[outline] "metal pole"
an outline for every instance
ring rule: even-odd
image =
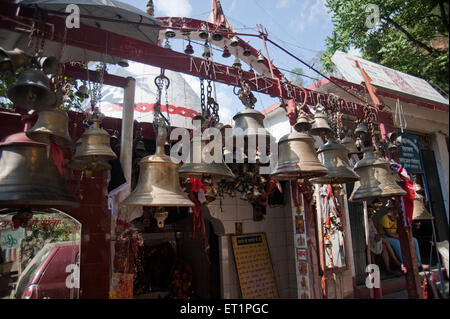
[[[436,236],[434,223],[434,219],[431,220],[432,225],[432,229],[433,233],[432,234],[432,246],[433,244],[436,251],[437,256],[437,260],[438,274],[440,283],[440,287],[442,295],[445,296],[445,287],[443,282],[443,278],[442,274],[441,269],[440,255],[437,247]],[[430,261],[431,259],[431,255],[433,250],[431,250],[430,253]],[[431,262],[429,266],[431,269]]]
[[[128,82],[124,89],[124,100],[122,117],[121,146],[120,159],[124,175],[128,183],[128,188],[122,193],[129,193],[131,185],[132,163],[133,132],[134,112],[135,88],[136,80],[131,77],[127,77]]]

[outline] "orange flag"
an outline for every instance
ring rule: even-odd
[[[372,79],[370,77],[362,67],[360,66],[358,61],[355,61],[356,65],[356,66],[360,71],[363,77],[370,96],[375,106],[380,110],[382,110],[383,106],[382,102],[379,99],[376,94],[377,89],[371,84]]]
[[[209,19],[208,23],[209,22],[218,26],[220,26],[229,30],[232,32],[236,32],[231,25],[227,20],[223,12],[223,10],[219,0],[213,0],[212,3],[212,9],[210,13]]]

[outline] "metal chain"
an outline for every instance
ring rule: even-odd
[[[165,69],[162,68],[160,75],[155,78],[154,82],[157,88],[156,96],[156,100],[154,108],[154,116],[153,125],[156,135],[161,121],[165,122],[166,129],[170,132],[169,108],[168,101],[168,89],[170,85],[170,81],[165,75]],[[162,91],[165,90],[166,108],[167,114],[167,118],[162,114],[161,109],[161,105]]]
[[[367,125],[369,137],[368,135],[368,137],[371,142],[372,146],[378,151],[378,147],[376,141],[375,131],[374,122],[376,119],[376,115],[374,112],[373,108],[368,106],[369,105],[365,105],[363,109],[364,115],[363,123],[364,121]]]
[[[212,89],[211,80],[208,80],[207,91],[207,97],[208,117],[209,127],[214,126],[220,122],[219,113],[218,115],[219,107],[219,106],[212,96]]]

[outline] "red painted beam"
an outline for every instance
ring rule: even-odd
[[[88,80],[96,82],[100,82],[100,72],[91,70],[87,71],[88,70],[82,68],[70,65],[70,63],[66,63],[64,67],[64,75],[69,77],[87,81]],[[103,84],[119,87],[125,87],[128,82],[127,78],[122,77],[106,73],[103,76]],[[88,73],[89,71],[89,77]]]
[[[202,78],[210,78],[215,81],[234,86],[240,86],[238,70],[232,67],[174,51],[141,41],[86,25],[81,24],[79,29],[67,29],[66,45],[73,46],[102,53],[106,51],[110,54],[118,57],[191,75]],[[273,79],[251,72],[243,71],[243,78],[249,83],[252,90],[256,92],[267,94],[273,97],[280,97],[284,99],[293,99],[299,103],[304,103],[305,99],[308,105],[314,105],[320,102],[323,106],[327,106],[327,94],[311,91],[289,83],[279,83],[279,79]],[[0,10],[2,18],[0,22],[0,28],[18,32],[15,28],[18,24],[3,17],[29,24],[33,16],[34,11],[28,8],[21,8],[21,17],[15,17],[17,5],[0,0]],[[65,19],[55,16],[49,16],[46,20],[47,24],[55,25],[53,35],[49,27],[45,33],[45,38],[52,41],[63,42],[65,29]],[[341,112],[361,118],[364,114],[364,106],[340,99]],[[392,123],[392,117],[390,113],[379,111],[377,117],[376,122]]]

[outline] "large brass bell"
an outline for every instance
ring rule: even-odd
[[[305,132],[311,129],[312,125],[314,122],[314,120],[309,119],[309,117],[303,112],[302,112],[297,121],[295,125],[294,124],[294,129],[299,132]]]
[[[360,186],[356,183],[353,191],[349,199],[351,201],[370,201],[376,198],[392,197],[405,195],[406,193],[396,182],[390,168],[390,163],[384,159],[376,156],[374,151],[369,150],[365,153],[363,158],[355,164],[354,170],[360,177]]]
[[[104,129],[100,128],[100,121],[98,118],[94,118],[92,127],[85,131],[82,136],[82,143],[80,152],[75,154],[73,158],[80,160],[85,160],[90,162],[107,161],[112,160],[117,158],[117,156],[111,148],[110,143],[110,135]]]
[[[31,68],[25,70],[20,76],[15,84],[8,89],[7,96],[16,106],[28,109],[34,109],[39,110],[51,108],[56,103],[56,94],[50,90],[50,82],[48,77],[40,70],[36,68]]]
[[[434,219],[434,217],[426,208],[424,204],[424,197],[416,192],[419,190],[417,186],[419,184],[415,184],[415,189],[416,189],[414,201],[413,215],[412,219],[415,220],[430,220]]]
[[[158,127],[156,154],[144,157],[140,162],[139,179],[136,187],[133,191],[122,203],[123,205],[134,206],[151,206],[168,207],[181,206],[193,207],[194,203],[188,199],[181,189],[179,182],[178,165],[168,156],[164,154],[164,146],[168,132],[163,124]]]
[[[346,136],[342,139],[341,144],[345,146],[347,150],[349,155],[361,153],[356,146],[356,141],[349,136]]]
[[[328,142],[320,147],[317,153],[320,161],[328,170],[327,176],[317,177],[310,180],[311,183],[320,184],[339,184],[352,183],[359,180],[359,176],[352,169],[349,164],[348,155],[348,151],[344,145],[335,143],[330,139]]]
[[[311,129],[307,130],[310,135],[319,136],[329,136],[332,132],[332,130],[329,125],[326,113],[323,111],[317,111],[314,115],[314,122]]]
[[[220,179],[233,178],[235,177],[233,173],[229,167],[223,162],[223,155],[220,156],[220,162],[207,163],[204,161],[205,151],[204,153],[206,142],[200,140],[196,143],[192,142],[190,146],[189,157],[189,162],[184,163],[178,170],[180,177],[200,179],[204,176],[210,176],[215,179]],[[194,162],[194,153],[198,153],[202,154],[199,164]],[[193,148],[198,144],[198,150]]]
[[[274,171],[271,175],[272,179],[283,180],[295,179],[299,178],[306,179],[327,175],[328,171],[319,160],[316,154],[314,146],[314,138],[303,132],[294,131],[280,138],[278,145],[278,154],[279,158],[276,169]]]
[[[31,139],[39,142],[49,144],[53,142],[62,147],[66,146],[72,143],[69,133],[68,128],[68,116],[66,111],[57,108],[49,110],[43,110],[39,112],[39,116],[37,121],[33,128],[27,131],[26,130],[26,135]]]
[[[47,145],[33,141],[26,136],[24,132],[20,132],[6,137],[0,144],[0,207],[8,207],[12,208],[21,207],[56,208],[73,207],[80,206],[75,197],[67,188],[64,180],[52,160],[47,157]]]
[[[266,148],[270,148],[270,143],[274,141],[274,139],[269,132],[265,129],[263,121],[265,117],[262,113],[258,111],[251,108],[247,108],[237,113],[233,118],[235,124],[234,128],[232,132],[232,136],[234,148],[239,148],[237,142],[242,139],[244,148],[244,153],[248,155],[248,142],[253,140],[256,144],[255,147],[259,145],[260,141],[265,140]]]

